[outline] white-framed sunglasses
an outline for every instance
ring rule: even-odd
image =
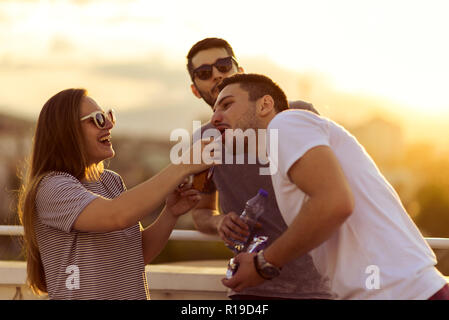
[[[90,114],[80,118],[80,122],[91,118],[92,120],[99,129],[104,129],[107,123],[106,118],[113,124],[115,124],[116,120],[115,112],[112,108],[106,112],[106,113],[102,111],[95,111]]]

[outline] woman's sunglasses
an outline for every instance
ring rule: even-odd
[[[99,129],[104,129],[107,123],[106,118],[113,124],[115,124],[116,120],[116,118],[115,113],[113,109],[108,110],[106,113],[102,111],[95,111],[88,115],[81,118],[79,119],[82,121],[91,118],[92,120]]]
[[[233,61],[238,67],[238,64],[235,58],[231,56],[228,57],[215,60],[217,61],[213,64],[204,64],[194,70],[193,71],[193,77],[197,77],[202,80],[207,80],[211,78],[212,76],[213,71],[213,67],[215,67],[218,71],[222,73],[226,73],[230,71],[232,68]]]

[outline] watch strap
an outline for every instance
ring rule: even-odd
[[[266,280],[270,280],[273,278],[269,277],[266,277],[261,269],[265,266],[270,266],[268,267],[274,268],[280,271],[282,269],[266,261],[265,259],[263,250],[260,250],[254,257],[254,262],[256,270],[260,276]]]

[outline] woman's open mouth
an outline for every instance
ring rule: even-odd
[[[111,142],[111,135],[108,135],[101,137],[99,140],[100,143],[106,146],[110,146],[112,145]]]

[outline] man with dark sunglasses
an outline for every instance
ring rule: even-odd
[[[232,245],[234,240],[244,241],[248,233],[248,227],[239,217],[247,200],[251,198],[262,188],[268,191],[268,196],[265,213],[260,219],[259,234],[268,236],[270,244],[279,237],[287,228],[278,208],[270,176],[258,174],[261,167],[268,167],[258,164],[219,165],[215,167],[212,179],[212,186],[204,193],[200,202],[192,212],[195,225],[199,231],[210,234],[218,234],[226,244]],[[190,50],[187,56],[187,68],[192,81],[191,90],[196,97],[202,99],[212,108],[218,96],[218,86],[223,79],[237,73],[244,73],[243,69],[238,63],[233,50],[227,41],[217,38],[206,38],[196,43]],[[231,291],[229,295],[231,299],[332,299],[327,281],[319,275],[309,255],[305,255],[285,265],[281,271],[279,276],[256,287],[247,289],[238,293]],[[311,104],[301,101],[290,102],[290,107],[305,109],[317,113]],[[202,131],[214,127],[209,123],[202,127]]]
[[[197,43],[190,51],[187,58],[188,60],[187,67],[192,81],[191,88],[194,95],[198,98],[202,99],[212,107],[218,94],[217,87],[222,80],[224,78],[234,74],[243,72],[243,68],[239,67],[232,48],[224,40],[212,38],[207,38]]]

